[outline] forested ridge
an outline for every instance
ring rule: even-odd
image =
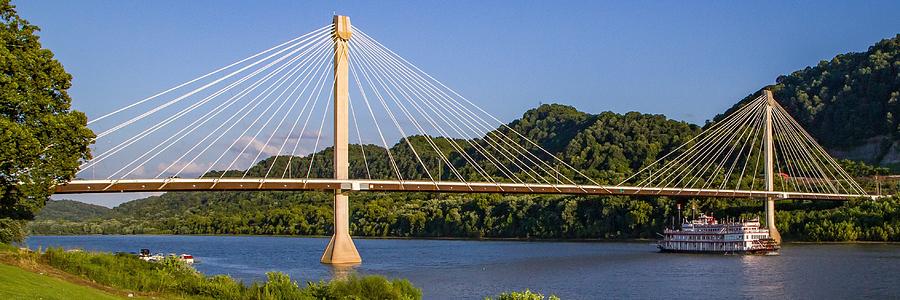
[[[103,218],[108,216],[112,210],[107,207],[70,200],[50,200],[39,214],[34,218],[37,220],[54,220],[77,221],[84,221],[99,218]]]
[[[472,158],[484,157],[477,151],[498,151],[487,145],[487,138],[503,135],[510,138],[505,143],[516,143],[562,173],[578,182],[587,183],[586,176],[600,183],[618,183],[639,168],[648,164],[679,146],[700,132],[699,126],[669,119],[662,115],[643,114],[635,112],[620,114],[609,112],[590,114],[579,111],[572,107],[558,104],[546,104],[525,112],[521,118],[487,133],[485,137],[472,140],[433,138],[438,150],[444,155],[467,181],[487,181],[466,160],[460,149]],[[442,161],[441,157],[428,142],[425,137],[416,135],[401,139],[389,149],[393,156],[389,158],[385,149],[377,145],[365,144],[365,158],[359,145],[349,145],[349,178],[374,178],[396,179],[396,171],[405,179],[419,179],[428,180],[428,173],[436,179],[460,180]],[[252,177],[264,177],[268,173],[285,171],[286,177],[332,178],[332,148],[328,147],[319,152],[301,157],[272,156],[251,167],[246,175]],[[494,164],[482,163],[481,167],[497,181],[507,180]],[[213,171],[203,176],[211,176],[243,176],[244,170]],[[582,172],[583,176],[560,164],[525,138]],[[520,177],[526,171],[516,168],[529,163],[510,163],[507,159],[504,166]],[[397,171],[391,164],[391,158],[396,162]],[[409,145],[416,149],[416,154],[412,153]],[[522,162],[527,160],[519,156]],[[455,143],[459,149],[450,144]]]
[[[365,236],[424,237],[609,239],[650,238],[676,219],[674,199],[582,196],[429,194],[423,193],[355,193],[351,200],[351,234]],[[31,232],[39,234],[102,234],[125,233],[327,235],[331,230],[331,195],[324,193],[260,192],[196,193],[172,193],[126,203],[88,221],[42,219],[31,224]],[[876,138],[900,139],[900,131],[893,115],[900,114],[897,98],[900,85],[899,36],[879,42],[864,53],[840,54],[830,61],[779,78],[771,88],[779,102],[834,154],[847,154],[846,148]],[[521,118],[495,130],[517,139],[513,129],[600,183],[616,183],[679,146],[700,132],[700,126],[635,112],[588,114],[565,105],[549,104],[527,111]],[[778,204],[778,227],[787,239],[819,241],[900,241],[900,200],[892,198],[880,201],[820,202],[785,201]],[[409,137],[426,166],[418,163],[403,140],[390,148],[397,158],[397,169],[405,179],[426,178],[426,169],[438,179],[457,180],[447,169],[439,167],[440,158],[420,135]],[[291,158],[271,157],[250,168],[247,176],[261,176],[270,169],[287,170],[287,177],[331,177],[330,147],[313,155]],[[756,201],[728,199],[688,199],[684,205],[721,216],[752,218],[759,215],[762,204]],[[477,172],[468,167],[455,144],[468,151],[485,140],[459,140],[437,139],[436,147],[456,165],[467,180],[479,180]],[[372,178],[390,178],[395,175],[383,147],[364,144]],[[842,166],[871,191],[877,184],[865,175],[887,174],[888,170],[857,161],[841,160]],[[350,146],[351,177],[360,178],[367,176],[358,144]],[[877,163],[891,152],[891,145],[879,147],[879,156],[866,160]],[[897,192],[895,184],[878,184],[887,193]],[[535,146],[521,139],[515,142],[535,150]],[[563,172],[581,182],[585,180],[563,168]],[[230,170],[226,176],[243,174],[243,170]],[[222,170],[204,176],[222,176]],[[752,94],[738,104],[756,98]],[[53,205],[47,215],[59,208]]]

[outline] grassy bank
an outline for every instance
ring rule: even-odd
[[[76,284],[44,273],[35,273],[19,267],[4,264],[0,264],[0,298],[5,299],[122,299],[127,293],[114,294],[95,288],[89,286]]]
[[[268,281],[246,285],[227,276],[206,276],[173,259],[157,263],[145,262],[132,255],[71,251],[54,248],[38,251],[23,250],[4,245],[0,251],[0,292],[1,298],[52,299],[114,299],[132,294],[139,297],[149,297],[162,299],[421,299],[421,292],[405,279],[392,280],[379,276],[352,276],[346,279],[300,284],[279,272],[267,273]]]
[[[0,299],[236,299],[299,299],[422,299],[420,290],[404,279],[391,280],[381,276],[354,276],[338,280],[314,282],[300,284],[279,272],[267,273],[267,281],[246,285],[225,275],[206,276],[174,259],[156,263],[145,262],[132,255],[74,251],[65,251],[60,248],[52,248],[41,251],[21,249],[0,243]],[[546,296],[526,290],[521,292],[509,292],[498,295],[496,299],[511,300],[527,300],[560,299],[552,295]]]

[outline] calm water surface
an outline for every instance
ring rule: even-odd
[[[789,244],[782,249],[780,256],[739,256],[659,254],[651,243],[580,243],[418,240],[355,240],[364,263],[350,270],[332,268],[317,261],[329,240],[322,238],[223,236],[143,236],[35,236],[27,239],[30,248],[57,246],[90,250],[136,252],[141,248],[150,248],[152,252],[190,253],[200,261],[195,268],[206,274],[226,274],[246,282],[264,279],[267,271],[282,271],[301,282],[325,279],[351,272],[406,278],[422,289],[426,299],[478,299],[504,291],[530,289],[558,295],[564,299],[629,298],[806,298],[831,299],[864,298],[900,298],[900,245],[858,244],[809,245]]]

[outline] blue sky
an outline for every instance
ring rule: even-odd
[[[764,1],[760,2],[682,1],[557,2],[418,1],[13,1],[22,16],[42,28],[41,39],[74,77],[72,89],[73,107],[95,117],[327,24],[334,12],[351,16],[353,23],[392,49],[503,120],[512,120],[539,103],[555,102],[572,105],[585,112],[598,113],[603,111],[659,113],[681,120],[700,124],[747,95],[774,81],[776,77],[849,51],[863,51],[878,40],[900,34],[900,1],[835,2],[827,1]],[[78,200],[115,206],[124,196],[85,197]]]

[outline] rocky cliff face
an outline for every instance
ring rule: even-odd
[[[862,161],[870,164],[874,164],[884,166],[900,166],[900,141],[893,139],[889,136],[881,136],[870,138],[853,146],[829,149],[829,152],[834,156],[840,158]]]

